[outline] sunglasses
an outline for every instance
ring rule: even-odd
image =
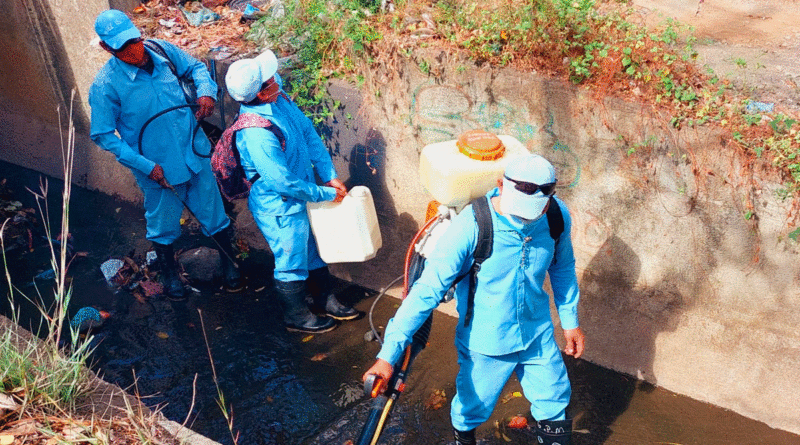
[[[515,189],[527,195],[534,195],[537,191],[541,190],[544,195],[549,196],[555,193],[556,182],[541,185],[529,182],[515,180],[504,174],[504,178],[513,183]]]

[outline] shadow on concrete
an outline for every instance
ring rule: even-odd
[[[362,99],[359,91],[333,84],[329,90],[332,96],[341,102],[342,106],[334,111],[333,116],[320,132],[329,147],[340,177],[345,178],[343,168],[348,169],[345,183],[348,188],[358,185],[367,186],[372,193],[382,237],[382,247],[378,251],[375,258],[362,263],[345,263],[332,265],[332,271],[342,278],[358,283],[372,283],[368,286],[373,289],[379,289],[388,285],[394,279],[402,275],[406,249],[410,241],[419,229],[419,225],[409,213],[398,214],[396,204],[387,181],[387,143],[384,135],[373,126],[366,116],[361,115]]]
[[[602,377],[614,380],[604,383],[598,381],[598,366],[581,360],[568,360],[575,396],[572,408],[576,429],[586,429],[592,432],[590,443],[603,443],[611,433],[610,427],[619,416],[627,410],[631,399],[637,391],[652,391],[657,383],[653,367],[656,338],[662,332],[674,331],[677,327],[680,315],[686,308],[685,299],[667,283],[642,287],[637,285],[642,266],[640,260],[634,251],[618,237],[612,236],[602,246],[586,267],[580,284],[581,292],[581,323],[587,335],[589,348],[603,348],[589,353],[614,362],[623,369],[638,369],[638,376],[610,373]],[[613,338],[613,342],[602,345],[591,342],[592,332],[602,332],[604,337]],[[586,380],[586,376],[591,376],[591,382]],[[605,408],[598,412],[598,406]]]

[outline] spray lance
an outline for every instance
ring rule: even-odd
[[[169,112],[184,108],[192,108],[190,109],[200,108],[199,104],[180,104],[163,110],[150,117],[143,125],[139,133],[138,140],[138,152],[143,156],[142,143],[143,135],[148,125],[157,118]],[[210,158],[212,153],[202,154],[198,153],[195,147],[195,137],[201,126],[199,120],[194,126],[192,133],[192,150],[195,155],[202,158]],[[180,197],[175,189],[171,187],[169,188],[178,200],[195,220],[202,226],[200,221],[184,200]],[[218,250],[224,254],[233,265],[237,270],[239,266],[234,260],[225,250],[214,237],[210,237],[219,248]],[[210,233],[204,225],[203,227],[206,233]]]
[[[406,382],[414,359],[426,347],[431,330],[433,314],[431,314],[413,336],[411,343],[405,350],[401,362],[394,365],[393,375],[387,380],[371,373],[364,382],[364,392],[374,399],[356,445],[376,445],[397,401],[406,388]],[[440,206],[438,214],[428,220],[412,239],[405,257],[404,274],[393,281],[388,287],[403,278],[403,298],[406,297],[411,287],[421,274],[425,263],[424,252],[430,252],[438,234],[441,234],[449,223],[454,211],[444,206]],[[372,336],[382,342],[372,321],[372,313],[376,303],[384,293],[382,292],[373,303],[369,313],[369,319]]]

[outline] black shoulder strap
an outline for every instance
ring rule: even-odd
[[[549,206],[546,212],[551,238],[557,242],[564,230],[564,219],[560,207],[552,195],[549,199]]]
[[[472,201],[472,207],[478,228],[478,238],[474,254],[473,255],[474,261],[472,267],[468,273],[470,278],[468,295],[467,308],[463,325],[468,326],[471,320],[474,306],[474,300],[477,284],[477,275],[481,268],[481,264],[492,254],[493,244],[493,226],[489,198],[485,197],[481,197]]]
[[[493,244],[493,229],[491,213],[489,201],[487,197],[481,197],[472,202],[473,209],[478,227],[478,242],[475,250],[474,257],[475,263],[479,265],[492,254]]]
[[[153,40],[145,40],[144,43],[148,48],[156,52],[166,60],[169,67],[172,72],[176,78],[180,79],[180,76],[178,75],[176,67],[164,49],[160,44]]]
[[[565,226],[564,219],[560,207],[552,195],[549,199],[549,205],[546,214],[548,222],[550,234],[555,243],[552,263],[555,264],[556,260],[556,254],[561,234],[563,233]]]

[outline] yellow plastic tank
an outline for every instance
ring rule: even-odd
[[[481,130],[471,130],[461,135],[459,139],[430,144],[423,148],[420,158],[419,175],[422,184],[435,200],[444,205],[451,207],[461,207],[473,199],[483,195],[496,186],[508,162],[515,158],[529,153],[526,147],[511,135],[497,135]]]
[[[307,202],[307,207],[311,228],[316,239],[320,257],[327,263],[361,262],[374,258],[378,250],[382,245],[382,240],[372,196],[370,190],[364,186],[354,186],[340,203],[328,202]]]

